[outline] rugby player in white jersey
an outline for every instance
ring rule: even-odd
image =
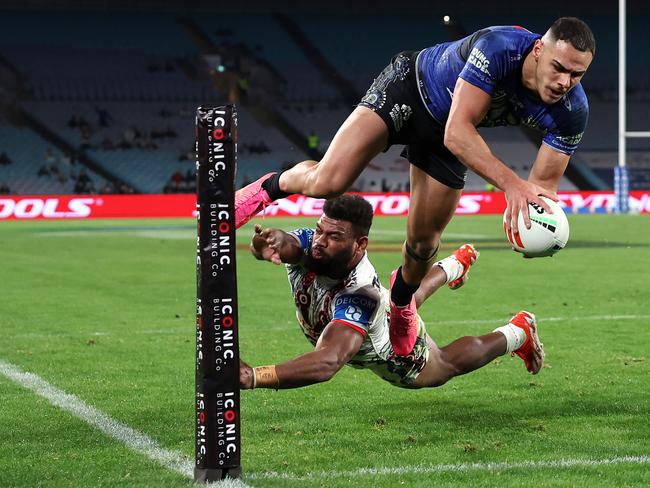
[[[441,348],[427,334],[424,322],[419,318],[418,336],[410,355],[395,355],[389,337],[390,302],[388,290],[382,286],[366,251],[373,213],[371,205],[360,196],[346,194],[326,202],[315,229],[298,229],[290,233],[257,225],[250,247],[254,256],[258,259],[286,265],[291,290],[295,300],[298,321],[307,339],[315,346],[314,350],[279,364],[252,368],[240,361],[240,385],[242,389],[261,388],[296,388],[330,380],[344,365],[368,369],[383,379],[399,387],[416,388],[441,386],[453,377],[478,369],[505,353],[519,354],[530,373],[537,374],[544,363],[544,352],[537,334],[537,323],[533,314],[523,311],[512,317],[508,323],[480,337],[464,336]],[[470,268],[479,255],[472,246],[466,243],[448,257],[435,263],[422,282],[415,295],[418,308],[437,290],[445,284],[455,290],[465,283]]]

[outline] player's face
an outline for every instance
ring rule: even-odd
[[[307,268],[316,273],[336,278],[346,276],[355,264],[355,260],[365,251],[364,239],[366,243],[368,238],[355,238],[351,222],[333,219],[323,215],[317,223],[310,252],[306,264]]]
[[[565,94],[579,83],[593,59],[591,52],[583,52],[578,50],[570,43],[563,40],[545,42],[537,40],[533,49],[533,53],[537,62],[536,69],[536,78],[537,92],[541,100],[545,103],[552,104],[558,102]]]

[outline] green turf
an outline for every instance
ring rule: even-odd
[[[438,389],[411,391],[394,388],[367,372],[346,368],[329,383],[291,391],[258,390],[242,392],[242,458],[246,482],[254,486],[440,486],[462,484],[497,486],[649,486],[650,467],[647,463],[558,468],[553,463],[564,458],[597,460],[650,455],[649,344],[650,303],[647,291],[650,262],[650,219],[646,216],[571,216],[572,235],[569,247],[553,258],[525,260],[507,248],[499,217],[458,217],[448,227],[443,254],[464,241],[474,242],[482,254],[467,286],[455,293],[443,288],[420,310],[431,335],[442,345],[462,335],[481,334],[503,324],[514,313],[525,308],[537,314],[549,364],[535,377],[528,375],[519,359],[506,357]],[[192,220],[160,220],[156,221],[0,222],[0,358],[38,376],[151,437],[165,448],[193,457],[195,242]],[[0,486],[189,486],[189,480],[160,466],[0,375]],[[239,282],[242,357],[254,365],[278,362],[311,349],[296,325],[284,269],[254,260],[245,249],[251,225],[240,231]],[[404,229],[403,218],[376,219],[369,255],[384,280],[400,260],[398,252]],[[431,472],[431,466],[547,460],[552,466],[507,469]],[[354,474],[360,468],[404,468],[405,474]],[[313,220],[270,219],[265,222],[284,228],[311,224]],[[269,478],[270,471],[299,479]],[[413,473],[413,466],[428,466],[429,472]]]

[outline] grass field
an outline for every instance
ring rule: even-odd
[[[443,345],[457,337],[489,332],[522,308],[537,313],[548,363],[538,376],[529,376],[519,358],[503,357],[479,371],[454,380],[441,388],[415,391],[394,388],[367,372],[345,368],[330,382],[292,391],[259,390],[242,392],[242,460],[245,484],[258,487],[350,486],[650,486],[650,277],[650,216],[571,216],[572,236],[569,247],[553,258],[525,260],[507,248],[499,217],[457,217],[448,228],[443,255],[462,242],[474,242],[482,254],[468,284],[457,293],[443,288],[420,311],[433,338]],[[193,221],[0,222],[0,486],[189,486],[191,479],[143,455],[20,384],[7,371],[34,373],[25,382],[43,381],[69,395],[61,401],[79,401],[150,438],[190,467],[194,453],[194,371],[195,229]],[[311,349],[297,327],[284,269],[255,261],[245,249],[251,226],[240,230],[241,251],[238,260],[242,357],[253,365],[279,362]],[[369,254],[384,281],[398,262],[404,222],[401,218],[376,219]],[[314,222],[276,219],[266,221],[285,230]]]

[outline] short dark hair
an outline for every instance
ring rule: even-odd
[[[593,33],[587,24],[578,18],[572,17],[561,17],[554,22],[549,31],[554,40],[563,40],[571,43],[576,50],[584,52],[590,51],[595,56],[596,42]]]
[[[359,195],[344,194],[340,196],[326,201],[324,208],[324,214],[328,217],[333,219],[346,221],[352,223],[352,229],[356,237],[368,236],[373,217],[373,209],[369,202]]]

